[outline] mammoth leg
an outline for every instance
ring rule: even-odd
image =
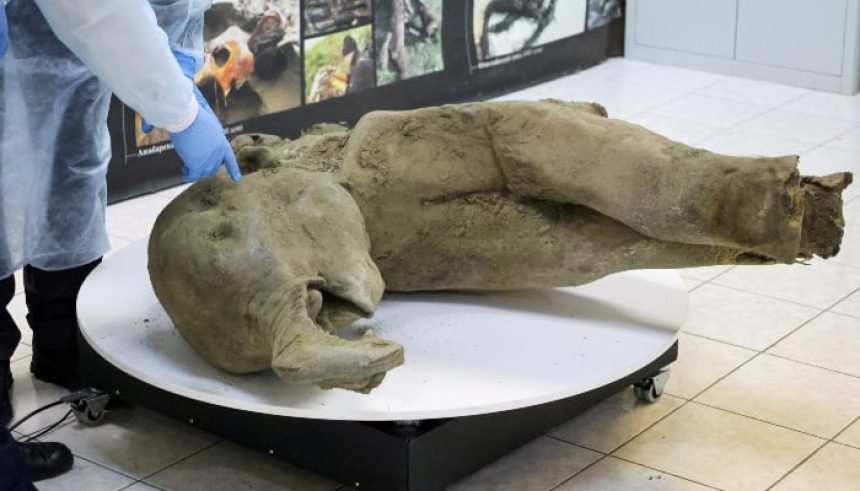
[[[791,263],[810,252],[828,257],[837,249],[843,223],[840,211],[832,206],[805,212],[814,215],[826,214],[819,225],[829,224],[830,235],[838,239],[816,250],[800,251],[803,242],[805,205],[819,201],[808,196],[808,181],[802,180],[796,169],[798,157],[761,158],[724,156],[672,141],[637,125],[582,111],[582,106],[555,101],[539,103],[499,103],[488,105],[490,115],[489,132],[499,165],[510,190],[518,196],[582,205],[614,219],[645,235],[667,241],[720,246],[755,252],[781,262]],[[835,198],[850,181],[849,173],[828,178],[826,186]]]
[[[436,204],[425,212],[424,232],[419,238],[404,245],[398,253],[377,260],[390,290],[407,291],[464,289],[481,290],[582,285],[619,271],[639,269],[677,268],[727,264],[760,264],[767,261],[762,257],[732,248],[665,241],[646,236],[617,221],[585,207],[537,200],[522,200],[503,193],[489,193]]]

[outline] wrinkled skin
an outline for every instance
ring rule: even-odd
[[[348,341],[337,336],[337,330],[362,316],[371,316],[385,291],[496,289],[581,285],[618,271],[643,268],[672,268],[727,264],[788,264],[817,255],[828,258],[838,252],[843,226],[841,192],[852,180],[848,172],[821,177],[801,177],[796,170],[797,157],[761,158],[723,156],[674,142],[633,124],[608,118],[599,105],[545,101],[538,103],[484,103],[366,114],[351,131],[335,125],[318,126],[295,142],[265,135],[243,135],[232,142],[246,177],[236,184],[223,174],[191,186],[162,212],[151,235],[149,254],[151,279],[157,296],[183,336],[207,361],[233,374],[273,369],[285,381],[368,392],[405,358],[401,347],[367,332],[362,339]]]

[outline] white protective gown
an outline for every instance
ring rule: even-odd
[[[0,278],[5,278],[27,263],[44,270],[63,270],[92,262],[110,249],[105,224],[107,168],[111,154],[107,117],[111,91],[155,125],[177,132],[192,122],[198,110],[191,83],[182,73],[171,52],[171,48],[202,58],[202,17],[212,0],[11,0],[6,7],[9,26],[9,51],[0,63],[2,78],[0,108]]]

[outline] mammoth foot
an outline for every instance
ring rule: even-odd
[[[801,180],[801,186],[804,193],[805,203],[800,250],[802,256],[810,257],[814,254],[825,259],[835,256],[839,251],[844,232],[844,225],[842,191],[852,183],[853,178],[852,173],[835,173],[827,176],[804,176]]]

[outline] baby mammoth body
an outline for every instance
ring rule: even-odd
[[[338,329],[360,317],[371,316],[385,291],[500,289],[580,285],[622,270],[734,264],[791,263],[817,255],[827,258],[837,253],[843,230],[841,191],[852,181],[849,173],[803,178],[797,171],[797,157],[735,157],[720,155],[674,142],[633,124],[608,118],[600,105],[545,101],[465,104],[398,112],[373,112],[363,117],[351,131],[337,125],[320,125],[294,142],[267,135],[243,135],[232,142],[245,177],[237,184],[223,174],[193,185],[173,201],[158,218],[149,242],[149,269],[155,292],[184,338],[210,363],[233,374],[273,369],[285,381],[368,392],[405,359],[402,347],[368,332],[359,340],[345,340],[337,335]]]

